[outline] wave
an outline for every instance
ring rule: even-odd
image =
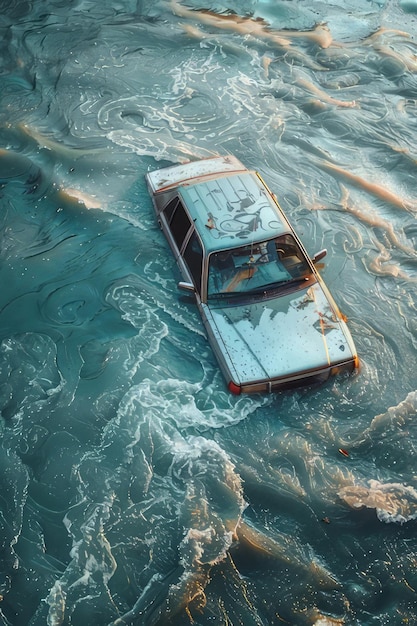
[[[338,492],[340,498],[353,509],[369,508],[374,509],[379,520],[388,523],[396,523],[403,524],[417,518],[417,490],[410,486],[405,485],[401,483],[382,483],[377,480],[370,480],[368,485],[354,485],[345,487]]]

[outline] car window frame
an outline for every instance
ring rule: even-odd
[[[186,208],[179,196],[175,196],[161,211],[164,217],[167,228],[180,254],[189,237],[190,231],[193,227],[193,221]],[[173,228],[174,220],[178,219],[178,215],[180,220],[184,221],[184,218],[186,218],[188,226],[186,229],[182,229],[182,224],[175,224]],[[172,212],[169,216],[167,212],[171,210],[173,204]]]
[[[186,266],[189,274],[192,279],[193,284],[197,293],[201,296],[205,286],[204,276],[205,262],[205,256],[204,247],[201,238],[196,228],[192,228],[185,240],[182,250],[180,254],[181,259]],[[193,270],[191,267],[189,262],[186,257],[186,253],[189,246],[192,242],[193,237],[195,237],[195,241],[197,242],[199,247],[200,261],[201,261],[199,269],[200,269],[199,274],[196,274],[200,277],[197,285],[196,283],[196,278]]]
[[[180,197],[176,193],[161,210],[159,214],[160,222],[168,234],[170,245],[174,250],[177,262],[181,267],[182,273],[188,275],[191,284],[194,286],[195,292],[200,299],[204,301],[207,289],[206,283],[207,279],[207,256],[203,241],[199,232],[195,227],[195,224],[190,215],[186,206],[182,201]],[[188,246],[194,234],[201,250],[201,269],[199,282],[197,285],[193,272],[185,258],[185,254]],[[176,239],[171,228],[172,221],[178,209],[183,211],[189,222],[189,227],[180,245]]]
[[[251,249],[257,249],[257,254],[262,256],[268,252],[262,253],[262,249],[272,242],[275,246],[278,259],[290,277],[288,281],[283,280],[281,286],[272,284],[264,288],[232,291],[224,291],[209,293],[209,283],[207,287],[207,298],[213,300],[217,298],[246,298],[250,297],[264,299],[268,291],[275,297],[279,294],[279,290],[283,293],[287,292],[290,284],[292,290],[302,289],[302,283],[297,284],[298,278],[303,278],[310,284],[317,279],[317,273],[300,241],[295,235],[294,231],[290,231],[266,240],[261,240],[233,247],[214,251],[209,254],[207,261],[207,281],[210,281],[211,272],[217,273],[214,267],[215,259],[220,254],[225,254],[229,259],[229,265],[232,271],[232,275],[239,272],[239,267],[230,261],[238,256],[244,251],[243,257],[251,256]],[[294,255],[309,273],[304,272],[298,277],[287,264],[286,259]],[[251,268],[250,264],[246,264],[241,268]],[[255,262],[253,267],[257,267]]]

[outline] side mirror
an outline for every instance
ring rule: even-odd
[[[315,264],[325,257],[327,254],[327,249],[322,249],[322,250],[318,252],[313,256],[311,260],[312,260],[313,264]]]
[[[193,284],[191,283],[180,281],[178,284],[178,288],[182,290],[190,292],[195,293],[195,288]]]

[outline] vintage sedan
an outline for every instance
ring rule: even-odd
[[[271,191],[257,172],[248,170],[236,157],[230,156],[210,158],[148,172],[146,179],[158,221],[170,245],[184,280],[178,286],[193,292],[212,348],[231,392],[235,393],[272,391],[323,382],[333,375],[354,370],[359,366],[356,349],[344,319],[315,267],[315,263],[326,254],[325,249],[310,259]]]

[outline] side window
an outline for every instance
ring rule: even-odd
[[[203,257],[203,253],[202,248],[195,231],[194,231],[191,236],[189,241],[184,251],[183,257],[193,278],[193,282],[198,292],[201,292],[201,280]]]
[[[182,205],[181,202],[178,201],[177,205],[173,214],[169,225],[172,235],[177,246],[180,251],[183,243],[186,236],[189,231],[191,226],[191,222]],[[169,204],[167,208],[169,208]]]
[[[171,219],[179,201],[177,197],[173,198],[164,209],[164,212],[165,218],[168,224],[170,223]]]

